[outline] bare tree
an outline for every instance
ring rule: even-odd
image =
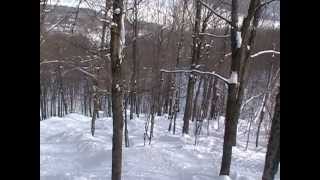
[[[132,52],[132,60],[133,66],[131,79],[130,84],[131,82],[130,99],[130,119],[133,119],[133,115],[134,109],[136,113],[138,116],[138,112],[137,93],[137,55],[138,49],[137,45],[138,31],[138,1],[136,0],[134,0],[133,12],[134,16],[133,25],[133,33]]]
[[[111,56],[112,78],[112,100],[113,128],[112,151],[112,180],[121,180],[122,158],[122,148],[123,126],[123,113],[122,102],[123,98],[122,79],[122,71],[121,73],[122,66],[123,56],[122,52],[125,41],[124,16],[123,0],[114,0],[113,5],[113,16],[111,28],[111,38],[110,42],[111,48]]]
[[[267,150],[264,169],[263,173],[262,180],[274,180],[274,178],[278,170],[279,165],[280,161],[280,87],[276,98],[276,102],[275,109],[272,121],[272,123],[269,140]]]
[[[191,66],[191,70],[195,70],[198,64],[200,59],[200,55],[201,43],[199,34],[200,32],[201,11],[201,4],[200,0],[196,0],[196,11],[194,28],[193,33],[193,38],[192,55]],[[189,132],[189,121],[191,117],[192,105],[192,100],[194,92],[195,81],[195,77],[193,73],[191,73],[189,77],[188,84],[186,102],[184,114],[183,119],[183,126],[182,133],[188,134]]]

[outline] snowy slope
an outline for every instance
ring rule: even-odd
[[[164,117],[158,117],[155,122],[154,139],[151,146],[147,145],[144,147],[143,138],[145,118],[143,116],[139,119],[129,120],[128,124],[130,140],[130,148],[124,148],[123,156],[124,160],[123,165],[123,180],[209,180],[228,179],[218,176],[222,153],[223,128],[222,124],[218,132],[216,124],[212,124],[210,128],[210,136],[207,136],[206,128],[203,128],[203,134],[199,139],[199,143],[195,148],[193,136],[181,136],[181,118],[177,119],[178,125],[177,134],[173,135],[167,131],[169,121]],[[62,118],[54,117],[40,122],[40,162],[41,168],[40,170],[41,180],[95,180],[110,179],[111,174],[112,122],[112,118],[101,118],[96,121],[96,134],[94,138],[90,134],[90,118],[74,113],[66,116]],[[231,170],[231,176],[232,180],[255,180],[261,178],[265,155],[265,150],[259,151],[251,148],[247,151],[243,151],[245,142],[240,139],[238,144],[243,144],[234,150],[233,160]]]

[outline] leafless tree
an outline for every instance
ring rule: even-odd
[[[280,87],[276,98],[276,102],[275,109],[272,121],[272,123],[269,140],[267,150],[266,156],[264,169],[263,173],[262,180],[273,180],[278,170],[279,165],[280,161]]]
[[[123,106],[122,102],[123,98],[122,75],[123,52],[123,48],[125,41],[124,16],[124,9],[123,0],[114,0],[113,5],[113,16],[111,30],[110,50],[111,54],[112,84],[112,103],[113,127],[112,150],[112,180],[121,180],[122,160],[122,148],[123,126]]]

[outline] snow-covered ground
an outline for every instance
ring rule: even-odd
[[[123,156],[123,180],[212,180],[225,179],[218,177],[222,153],[223,131],[223,124],[217,131],[217,124],[212,123],[210,127],[210,135],[207,136],[205,121],[203,131],[203,135],[200,136],[198,145],[194,147],[194,140],[193,133],[189,136],[182,136],[181,133],[182,122],[181,117],[177,119],[178,125],[175,136],[167,131],[169,121],[165,116],[157,117],[155,122],[154,137],[151,144],[144,146],[143,138],[145,118],[145,116],[128,121],[130,144],[129,148],[124,147]],[[101,118],[97,120],[95,137],[92,137],[90,131],[90,118],[79,114],[73,113],[62,118],[54,117],[48,119],[40,122],[40,172],[41,180],[101,180],[110,179],[111,173],[112,126],[112,118]],[[264,164],[265,152],[264,148],[255,149],[253,143],[246,152],[244,149],[246,136],[239,135],[238,146],[234,148],[231,172],[230,176],[232,180],[256,180],[261,179],[262,172]],[[193,132],[193,124],[191,124],[191,129]],[[280,179],[278,174],[276,179]]]

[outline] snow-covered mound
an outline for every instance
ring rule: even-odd
[[[129,148],[124,147],[123,158],[123,180],[218,180],[222,178],[236,180],[252,180],[261,178],[264,163],[265,151],[260,151],[250,148],[245,152],[243,147],[235,148],[234,151],[230,177],[218,177],[222,153],[223,129],[221,124],[220,131],[216,129],[216,124],[211,123],[210,130],[210,135],[207,136],[206,128],[203,128],[203,134],[199,137],[197,146],[194,146],[194,139],[193,134],[181,136],[182,118],[177,119],[177,130],[175,136],[167,131],[169,122],[165,116],[156,118],[155,122],[154,137],[151,144],[144,146],[143,138],[145,118],[143,115],[138,118],[128,121],[130,144]],[[101,118],[96,121],[96,132],[94,137],[91,136],[90,129],[90,117],[83,116],[79,114],[74,113],[61,118],[53,117],[40,122],[40,172],[41,180],[100,180],[110,179],[111,175],[112,124],[112,118]],[[191,124],[192,133],[194,125]],[[246,144],[242,143],[240,138],[239,143]]]

